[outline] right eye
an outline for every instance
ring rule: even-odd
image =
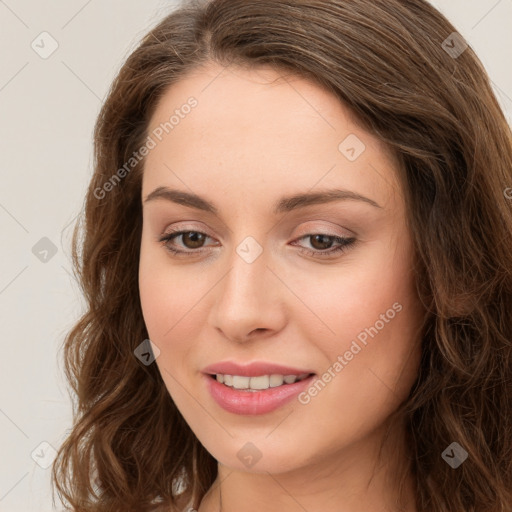
[[[202,232],[190,230],[181,230],[163,234],[158,240],[164,245],[167,250],[173,254],[184,254],[202,252],[197,250],[202,248],[204,243],[207,238],[212,238]],[[181,246],[188,250],[181,250],[176,248],[176,246],[171,244],[175,239],[179,239],[181,236]]]

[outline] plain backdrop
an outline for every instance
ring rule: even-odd
[[[71,425],[71,406],[63,373],[60,348],[65,335],[79,317],[83,302],[71,274],[70,243],[73,224],[81,208],[87,184],[92,172],[92,132],[95,119],[111,82],[122,63],[143,35],[177,5],[177,1],[149,0],[143,1],[125,0],[0,0],[0,133],[1,155],[0,222],[2,243],[0,273],[0,330],[2,337],[0,364],[0,512],[51,512],[50,472],[53,447],[58,447]],[[435,0],[434,4],[448,17],[481,58],[493,82],[498,98],[510,122],[512,110],[512,0]],[[57,43],[59,47],[46,59],[44,52],[50,52]]]

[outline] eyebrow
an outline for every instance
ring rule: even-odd
[[[322,191],[302,193],[281,198],[275,202],[272,211],[275,215],[288,212],[309,206],[328,203],[341,200],[348,200],[361,201],[371,205],[377,208],[383,208],[373,200],[355,192],[342,189],[331,189]],[[151,192],[144,200],[144,204],[158,199],[162,199],[186,206],[212,213],[218,215],[218,210],[214,204],[196,194],[160,186]]]

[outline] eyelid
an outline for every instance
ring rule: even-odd
[[[348,236],[331,234],[327,228],[323,229],[319,227],[299,236],[295,236],[289,245],[299,247],[302,253],[318,260],[335,260],[336,256],[340,256],[353,247],[358,244],[358,238],[350,235]],[[170,241],[179,238],[188,233],[194,233],[203,235],[207,238],[216,239],[207,233],[196,229],[186,228],[174,227],[167,230],[157,237],[156,241],[164,246],[167,251],[171,253],[174,257],[183,258],[198,256],[206,252],[210,252],[207,247],[202,247],[195,249],[189,249],[185,248],[179,249],[174,248],[169,245]],[[315,236],[322,236],[333,239],[332,242],[339,245],[325,250],[310,249],[301,245],[301,241]]]
[[[167,234],[171,234],[184,231],[187,232],[196,232],[205,234],[211,238],[216,239],[208,228],[204,227],[204,225],[198,226],[194,226],[185,222],[181,223],[177,223],[172,225],[172,227],[168,227],[163,231],[161,237]]]
[[[351,230],[344,228],[344,232],[338,232],[331,227],[319,225],[317,220],[304,223],[305,227],[301,226],[300,233],[292,236],[294,241],[304,237],[320,234],[333,237],[347,238],[358,237],[357,233]],[[193,226],[185,221],[184,221],[171,225],[173,226],[165,229],[160,236],[165,236],[165,235],[183,231],[197,232],[202,233],[213,239],[218,240],[216,236],[211,233],[208,228],[204,227],[204,224],[199,227]],[[314,224],[314,226],[307,228],[308,224]],[[339,230],[341,226],[337,226]]]

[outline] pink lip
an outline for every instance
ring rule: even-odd
[[[212,375],[221,374],[244,376],[254,377],[255,376],[276,374],[283,375],[294,375],[298,376],[307,373],[305,374],[315,373],[310,369],[301,369],[283,366],[278,364],[261,362],[257,361],[244,365],[228,361],[226,361],[207,366],[203,369],[203,373]]]
[[[241,415],[252,415],[265,414],[271,412],[287,403],[310,385],[316,376],[313,372],[307,369],[301,369],[283,366],[270,363],[256,362],[243,366],[230,362],[223,362],[206,367],[203,371],[206,386],[215,402],[228,412]],[[219,374],[246,376],[270,375],[274,374],[287,375],[301,375],[306,373],[314,375],[294,383],[258,391],[251,391],[237,390],[218,382],[212,375]]]

